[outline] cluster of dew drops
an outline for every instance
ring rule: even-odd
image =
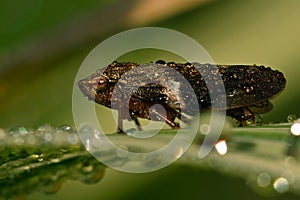
[[[105,168],[97,160],[92,158],[89,154],[85,154],[84,148],[80,140],[76,131],[69,125],[63,125],[56,128],[49,125],[42,125],[35,129],[23,127],[19,127],[8,130],[0,129],[0,183],[2,186],[0,196],[6,199],[19,199],[18,196],[24,197],[33,190],[48,194],[53,194],[59,191],[66,180],[76,180],[87,184],[91,184],[99,182],[103,176]],[[26,177],[29,173],[31,178]],[[69,162],[62,162],[67,159]],[[82,154],[77,152],[83,152]]]
[[[267,188],[272,187],[277,192],[281,194],[291,191],[294,191],[299,194],[300,188],[300,176],[295,176],[293,172],[287,169],[282,172],[281,176],[275,178],[269,173],[265,171],[258,174],[248,180],[252,179],[249,185],[253,185],[253,179],[256,184],[259,188]],[[287,116],[287,120],[289,129],[289,133],[287,141],[287,149],[285,161],[291,164],[297,164],[297,154],[299,145],[300,131],[300,119],[295,114],[291,114]],[[261,189],[256,188],[260,191]]]
[[[84,148],[80,140],[76,131],[70,125],[63,125],[56,128],[49,125],[43,125],[35,129],[23,127],[19,127],[8,130],[0,129],[0,148],[1,154],[0,161],[0,165],[2,165],[6,162],[19,157],[24,157],[24,155],[32,156],[37,159],[43,160],[49,155],[57,155],[59,151],[62,153],[83,150]],[[300,189],[300,178],[293,184],[286,178],[283,176],[274,180],[273,187],[278,193],[284,193],[289,191],[291,185],[294,185],[295,189]],[[300,118],[293,114],[287,116],[287,120],[290,125],[290,134],[294,141],[300,137]],[[266,187],[270,185],[272,181],[271,175],[266,172],[262,172],[255,178],[257,183],[261,187]],[[225,153],[218,153],[224,156],[227,151],[224,151]],[[221,141],[222,145],[225,142]]]
[[[77,133],[71,126],[67,125],[63,125],[57,128],[55,128],[49,125],[42,125],[35,129],[30,128],[22,127],[13,128],[8,130],[0,129],[0,151],[1,153],[0,164],[15,159],[23,157],[29,155],[35,156],[42,160],[45,156],[56,154],[78,150],[82,148],[82,145]]]
[[[258,191],[262,191],[262,189],[271,187],[278,193],[282,194],[291,191],[291,190],[300,192],[300,176],[295,176],[290,170],[284,170],[281,176],[275,177],[269,173],[265,171],[263,171],[257,174],[250,174],[247,178],[247,185],[248,185]],[[288,135],[286,143],[287,147],[286,157],[285,162],[295,164],[297,163],[296,159],[300,140],[300,119],[295,114],[291,114],[287,116],[287,123],[279,124],[277,125],[288,125],[284,127],[289,127]],[[226,140],[219,140],[215,145],[218,154],[222,156],[227,154],[227,147]],[[258,123],[255,125],[262,125],[262,116],[260,115],[255,116]],[[250,121],[247,125],[252,125]],[[235,121],[233,121],[233,122],[235,126]],[[274,124],[270,124],[271,126]]]

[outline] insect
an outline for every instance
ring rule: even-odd
[[[273,107],[269,100],[271,97],[275,96],[284,89],[286,82],[284,75],[277,70],[273,70],[269,67],[250,65],[219,65],[192,63],[177,63],[160,60],[153,63],[147,64],[147,68],[139,71],[139,64],[130,62],[113,62],[106,68],[99,70],[88,77],[78,82],[79,88],[88,99],[104,106],[111,108],[112,101],[116,102],[118,113],[118,132],[123,132],[123,119],[134,120],[139,130],[141,130],[140,124],[137,118],[144,118],[159,121],[165,121],[171,128],[179,128],[179,124],[174,121],[177,118],[186,123],[190,119],[181,113],[182,107],[188,116],[195,114],[193,108],[196,103],[200,111],[209,110],[212,106],[209,90],[207,86],[208,82],[218,85],[216,77],[218,73],[224,85],[225,93],[215,100],[215,104],[221,103],[224,98],[226,99],[226,107],[216,108],[222,110],[226,110],[226,114],[234,118],[239,121],[241,125],[246,125],[247,120],[251,120],[255,123],[255,114],[267,113]],[[189,101],[191,94],[186,92],[185,84],[181,84],[181,81],[176,78],[175,72],[180,73],[188,82],[196,94],[197,102]],[[179,92],[174,92],[163,83],[165,82],[173,82]],[[151,77],[152,82],[143,83],[143,78],[149,78],[150,74],[161,74],[157,77]],[[137,82],[142,83],[137,89],[133,90],[128,89]],[[163,106],[165,113],[152,107],[157,104]],[[113,89],[119,90],[118,94],[113,96]],[[173,71],[165,72],[166,67],[174,70]],[[130,100],[127,102],[123,101],[124,97]],[[121,78],[127,75],[126,81]],[[134,74],[129,72],[135,70]],[[214,90],[215,86],[209,89]]]

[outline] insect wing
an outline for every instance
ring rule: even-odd
[[[276,70],[272,70],[271,68],[262,66],[256,66],[236,65],[228,66],[222,65],[218,66],[219,70],[222,75],[223,80],[226,92],[227,104],[227,109],[242,107],[258,104],[265,101],[274,96],[284,89],[286,81],[282,73]],[[267,110],[270,109],[270,106],[263,108]]]

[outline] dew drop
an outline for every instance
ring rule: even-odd
[[[210,131],[210,127],[209,124],[202,124],[200,127],[200,131],[203,135],[207,135]]]
[[[193,64],[188,62],[184,64],[186,67],[191,67],[192,65]]]
[[[19,133],[19,129],[17,128],[12,128],[8,131],[9,135],[14,136],[18,136]]]
[[[253,86],[252,86],[248,84],[244,84],[243,86],[242,84],[242,88],[245,93],[249,94],[253,92],[254,90]]]
[[[78,143],[79,140],[77,135],[73,133],[74,134],[69,134],[68,137],[68,142],[73,145]]]
[[[294,114],[290,114],[289,116],[288,114],[287,121],[290,123],[292,123],[297,120],[297,116]]]
[[[19,127],[19,133],[22,135],[26,135],[28,132],[26,128],[24,127]]]
[[[241,122],[234,118],[230,118],[232,119],[232,123],[234,127],[239,127],[241,124]]]
[[[238,77],[236,73],[230,72],[228,74],[229,79],[237,79]]]
[[[283,79],[284,79],[284,76],[282,72],[277,71],[276,74],[276,80],[280,79],[278,80]]]
[[[253,120],[254,119],[247,119],[246,122],[247,126],[250,126],[255,124]]]
[[[263,120],[263,116],[261,114],[257,114],[256,116],[255,114],[255,123],[258,125],[262,125]]]
[[[39,162],[43,162],[44,160],[43,156],[41,156],[37,159]]]
[[[46,132],[52,132],[53,130],[51,126],[49,125],[41,125],[43,126],[39,126],[36,131],[38,133],[42,134]]]
[[[279,193],[285,193],[289,191],[289,184],[288,180],[282,177],[278,178],[274,181],[274,182],[273,186],[275,190]]]
[[[88,124],[83,124],[80,128],[79,126],[78,133],[82,136],[80,136],[83,141],[92,139],[93,137],[94,139],[94,132],[96,132],[96,131],[93,127],[92,125]]]
[[[44,136],[45,141],[50,142],[53,140],[53,135],[50,133],[46,133]]]
[[[234,97],[235,96],[237,92],[236,89],[229,88],[228,95],[230,97]]]
[[[296,123],[293,123],[290,129],[291,133],[295,136],[299,136],[300,134],[300,121],[298,120],[296,121],[294,122]]]
[[[163,65],[167,63],[163,60],[158,60],[154,63],[159,64]]]
[[[23,145],[24,141],[25,140],[21,137],[16,137],[14,140],[15,144],[18,145]]]
[[[167,65],[171,67],[175,67],[176,65],[176,63],[174,62],[168,62]]]
[[[259,175],[257,178],[257,182],[259,186],[263,187],[267,187],[271,182],[271,178],[269,174],[264,172],[260,174]]]
[[[33,135],[29,135],[27,138],[27,142],[29,145],[33,145],[37,144],[37,138]]]
[[[91,140],[89,139],[87,139],[84,141],[85,145],[86,151],[91,151],[92,149],[91,144]]]
[[[62,125],[60,126],[56,129],[60,132],[66,132],[70,133],[74,131],[72,127],[68,125]]]
[[[215,147],[217,151],[220,155],[225,155],[227,152],[227,145],[225,140],[222,140],[218,142],[215,144]]]

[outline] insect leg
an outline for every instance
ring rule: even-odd
[[[119,105],[121,106],[118,109],[118,125],[117,132],[122,134],[123,132],[124,134],[123,125],[123,120],[128,119],[126,120],[132,121],[130,120],[134,120],[134,121],[136,125],[138,130],[141,131],[142,131],[142,129],[139,121],[138,120],[137,116],[133,115],[135,114],[129,114],[128,116],[128,112],[126,112],[127,107],[123,105]],[[130,113],[132,113],[131,110]]]
[[[142,131],[142,129],[140,123],[141,122],[139,122],[137,117],[133,117],[133,118],[138,130],[141,131]]]
[[[254,123],[255,123],[255,116],[253,112],[247,108],[246,107],[242,107],[240,108],[236,108],[227,110],[227,115],[232,117],[236,119],[236,120],[240,122],[240,126],[247,126],[247,121],[250,120]]]
[[[117,108],[118,114],[118,122],[117,133],[122,134],[124,134],[125,133],[123,129],[123,120],[126,119],[132,119],[128,116],[128,112],[127,114],[125,109],[127,108],[124,106],[120,105],[118,109]]]
[[[191,120],[187,117],[181,114],[180,109],[179,111],[173,108],[167,107],[169,108],[167,108],[169,112],[174,114],[175,116],[175,117],[179,118],[182,122],[187,123]]]
[[[123,127],[123,118],[121,114],[121,112],[119,112],[118,115],[118,122],[117,133],[122,134],[124,134]]]
[[[250,110],[254,113],[260,114],[268,112],[271,110],[272,110],[273,106],[271,102],[269,100],[265,100],[265,101],[260,102],[250,106],[247,108]]]
[[[175,122],[174,121],[176,117],[176,115],[175,115],[168,110],[167,111],[167,116],[164,115],[158,112],[158,111],[154,109],[150,112],[152,112],[152,114],[154,114],[156,118],[166,122],[166,123],[174,129],[176,129],[180,128],[179,124]]]

